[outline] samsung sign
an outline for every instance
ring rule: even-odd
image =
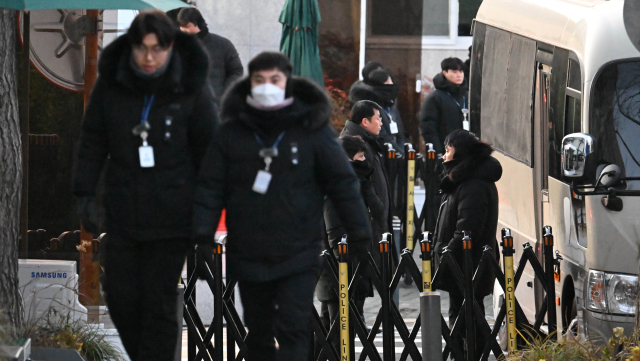
[[[67,273],[65,272],[32,272],[31,274],[31,278],[57,278],[66,279],[67,277]]]

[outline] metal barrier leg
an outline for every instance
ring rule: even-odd
[[[557,329],[556,323],[557,323],[556,313],[555,294],[554,263],[554,257],[553,253],[554,239],[551,226],[546,226],[543,228],[544,240],[544,261],[546,281],[547,281],[546,294],[548,331],[549,335],[556,333]]]
[[[177,291],[177,297],[178,295],[177,304],[177,317],[179,328],[178,326],[177,344],[174,356],[174,361],[181,361],[182,355],[182,345],[183,323],[183,308],[184,288],[185,290],[184,284],[178,284]]]
[[[440,292],[422,292],[420,295],[420,318],[422,334],[422,361],[443,361],[442,345],[441,316]]]
[[[475,333],[474,300],[472,277],[473,277],[473,267],[471,250],[471,240],[468,232],[465,231],[463,239],[464,273],[464,298],[466,329],[466,337],[467,349],[466,360],[471,361],[475,360],[476,349],[475,344]]]
[[[223,344],[223,287],[224,287],[222,277],[222,249],[223,245],[220,241],[216,241],[213,251],[214,267],[214,282],[216,290],[214,296],[214,318],[215,326],[214,345],[215,355],[213,355],[213,359],[222,361],[224,353]]]
[[[393,352],[394,340],[394,328],[391,320],[390,313],[389,274],[390,261],[389,258],[389,248],[392,241],[392,235],[389,233],[385,233],[380,243],[380,251],[382,260],[381,265],[382,293],[381,291],[382,315],[383,339],[383,361],[391,361],[395,356]]]

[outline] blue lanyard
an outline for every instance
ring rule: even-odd
[[[283,131],[279,136],[272,146],[269,148],[277,148],[278,145],[284,136],[285,132]],[[260,144],[262,148],[266,148],[265,144],[264,143],[261,138],[256,134],[258,133],[254,133],[254,135],[259,144]]]
[[[459,102],[458,102],[455,98],[454,96],[447,92],[452,98],[460,108],[461,109],[466,109],[466,99],[464,95],[463,98],[463,105],[465,105],[465,107],[461,106]]]
[[[156,95],[152,95],[149,99],[146,95],[142,113],[141,123],[145,123],[148,119],[149,114]]]

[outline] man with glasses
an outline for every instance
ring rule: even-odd
[[[182,324],[176,318],[177,284],[190,243],[192,206],[196,177],[217,121],[213,96],[206,82],[208,58],[196,39],[179,31],[165,14],[160,12],[143,12],[134,19],[128,32],[104,49],[99,64],[99,77],[93,89],[83,120],[72,190],[78,198],[78,209],[82,224],[87,231],[95,235],[105,229],[107,233],[102,249],[105,277],[103,285],[110,314],[131,360],[173,361],[178,331]],[[105,210],[104,227],[100,227],[95,197],[102,170],[106,166],[104,204]]]

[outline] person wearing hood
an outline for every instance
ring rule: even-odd
[[[99,76],[91,94],[84,116],[73,178],[73,193],[78,199],[78,210],[82,224],[87,231],[97,236],[101,231],[95,197],[102,170],[106,164],[104,202],[106,218],[104,223],[107,234],[101,247],[104,271],[103,287],[109,312],[131,360],[172,360],[176,346],[175,337],[182,325],[176,318],[177,296],[176,283],[180,276],[191,240],[192,201],[196,184],[195,180],[217,120],[213,95],[206,81],[208,57],[196,39],[177,30],[169,18],[163,12],[141,12],[133,21],[126,35],[121,36],[103,50],[98,66]]]
[[[443,194],[434,237],[435,241],[436,269],[442,262],[442,255],[446,246],[459,266],[463,270],[463,252],[462,239],[463,231],[469,232],[472,243],[473,270],[477,268],[485,246],[491,247],[495,252],[496,259],[498,259],[498,251],[496,235],[498,219],[498,193],[495,183],[501,178],[502,168],[499,162],[491,156],[492,148],[487,144],[479,141],[471,132],[459,129],[449,134],[445,140],[444,171],[440,187]],[[450,272],[445,272],[434,287],[450,293],[449,322],[452,327],[461,308],[464,297]],[[483,298],[492,293],[495,278],[490,272],[480,275],[476,274],[474,278],[476,301],[484,312]],[[476,355],[480,355],[486,341],[478,331]]]
[[[432,143],[437,154],[444,154],[444,139],[453,131],[459,129],[468,129],[468,120],[465,114],[468,114],[468,83],[464,76],[465,65],[459,58],[445,58],[441,63],[442,72],[437,74],[433,80],[436,90],[431,93],[425,100],[419,113],[421,135],[423,136],[425,143]]]
[[[378,138],[382,144],[390,143],[395,150],[402,155],[404,154],[405,133],[403,123],[396,105],[399,90],[397,85],[393,83],[390,73],[378,63],[369,62],[363,70],[363,74],[368,71],[361,81],[356,81],[351,87],[349,94],[349,100],[353,103],[363,100],[369,100],[374,102],[381,106],[382,128]]]
[[[248,335],[245,341],[248,348],[247,359],[254,361],[269,360],[303,360],[307,358],[310,339],[309,320],[312,313],[314,291],[320,270],[324,235],[323,208],[325,196],[335,204],[340,220],[350,235],[350,245],[352,250],[371,242],[371,232],[368,225],[366,208],[360,192],[358,180],[330,124],[331,104],[325,90],[308,79],[292,76],[292,64],[283,53],[263,52],[249,62],[249,76],[232,86],[223,98],[221,110],[221,121],[202,165],[194,206],[194,237],[199,246],[212,244],[222,209],[226,208],[227,241],[226,248],[227,274],[238,281]],[[274,336],[280,346],[276,351]]]
[[[177,20],[180,25],[180,29],[187,33],[197,35],[208,54],[210,62],[208,78],[210,84],[218,101],[222,98],[227,88],[237,79],[243,76],[243,67],[237,51],[232,42],[226,38],[216,34],[210,33],[206,22],[198,9],[191,7],[186,7],[181,9],[177,16]]]
[[[374,222],[380,223],[384,214],[384,204],[376,194],[372,178],[374,170],[366,158],[367,145],[360,136],[342,136],[340,140],[350,162],[359,180],[361,193],[368,211],[368,218]],[[321,275],[316,287],[316,295],[321,304],[321,319],[325,327],[329,328],[336,318],[339,310],[338,298],[334,290],[329,272],[325,271]],[[325,199],[324,214],[327,233],[327,242],[326,246],[328,250],[333,250],[335,256],[338,257],[338,244],[347,232],[341,223],[330,199]],[[373,297],[373,291],[372,284],[368,277],[364,276],[354,295],[353,295],[358,314],[365,322],[363,308],[366,297]],[[350,249],[351,261],[351,266],[353,270],[366,254],[353,255],[355,250]],[[363,250],[371,252],[373,244],[368,244]],[[334,344],[339,350],[339,338],[335,337]]]

